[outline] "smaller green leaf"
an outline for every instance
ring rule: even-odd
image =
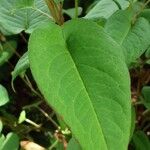
[[[150,9],[145,9],[140,15],[140,16],[146,18],[150,23]]]
[[[123,10],[129,7],[130,4],[128,0],[113,0],[116,1],[120,6],[122,10],[123,8]]]
[[[150,142],[148,138],[145,133],[141,131],[136,131],[138,132],[134,133],[133,140],[133,142],[135,146],[136,150],[150,150]]]
[[[11,41],[7,41],[2,45],[3,47],[2,51],[1,49],[0,52],[0,67],[2,65],[10,59],[14,52],[16,48],[17,44],[15,40],[9,40]]]
[[[15,79],[15,78],[23,73],[29,68],[29,64],[28,53],[26,53],[28,52],[24,53],[22,57],[20,58],[15,67],[13,72],[11,73],[12,75],[12,83]]]
[[[122,44],[125,49],[124,50],[124,54],[126,59],[126,63],[127,63],[129,67],[133,61],[134,62],[137,58],[138,58],[146,51],[149,46],[150,42],[150,25],[148,21],[144,18],[140,17],[141,18],[138,18],[134,25],[130,30],[128,34],[125,39],[124,38],[123,44]]]
[[[26,113],[24,109],[20,114],[18,122],[20,124],[26,120]]]
[[[150,59],[146,61],[146,64],[150,65]]]
[[[119,10],[113,14],[107,21],[105,25],[105,30],[117,43],[122,44],[122,43],[124,39],[127,35],[131,27],[132,14],[130,10]]]
[[[6,138],[2,144],[1,146],[0,144],[0,150],[18,150],[19,146],[19,139],[17,135],[13,133],[9,133],[6,137]]]
[[[142,94],[144,98],[143,100],[143,104],[144,104],[146,108],[150,109],[150,86],[144,86],[142,90]]]
[[[3,126],[1,119],[0,122],[0,133],[1,133]]]
[[[150,46],[145,53],[146,58],[150,58]]]
[[[108,18],[116,11],[118,10],[118,6],[116,4],[113,0],[102,0],[96,4],[89,12],[85,17],[85,18],[90,19],[100,18],[100,17],[108,19],[106,18]]]
[[[70,18],[74,18],[75,16],[75,8],[72,8],[68,9],[62,11],[70,17]],[[82,7],[78,7],[78,16],[81,15],[82,11]]]
[[[8,101],[9,103],[9,99],[7,89],[6,91],[5,87],[3,87],[0,83],[0,106],[2,106],[6,104]]]
[[[82,150],[82,149],[79,144],[75,139],[76,138],[71,138],[71,139],[68,144],[67,149],[68,150]]]
[[[2,44],[0,42],[0,52],[4,51],[3,50]]]
[[[0,134],[0,150],[1,150],[1,146],[2,144],[5,140],[5,136],[2,134]]]
[[[136,114],[134,106],[132,104],[131,111],[131,127],[130,134],[130,138],[131,140],[135,129],[135,126]]]

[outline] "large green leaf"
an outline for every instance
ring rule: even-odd
[[[132,16],[132,12],[129,10],[124,11],[120,10],[121,11],[118,11],[109,18],[105,25],[105,31],[115,40],[121,45],[124,47],[124,54],[126,59],[126,63],[129,65],[134,61],[149,47],[150,43],[150,25],[148,21],[146,19],[142,18],[138,18],[132,26],[131,24],[133,20]]]
[[[67,150],[82,150],[79,144],[75,139],[76,138],[71,138],[67,146]]]
[[[0,143],[0,150],[18,150],[19,146],[19,139],[17,135],[13,133],[9,133],[6,137],[6,139],[2,142],[4,143]]]
[[[49,11],[44,1],[45,0],[34,0],[33,6],[32,3],[30,1],[24,0],[19,1],[17,0],[0,0],[0,25],[6,29],[13,34],[17,34],[24,30],[28,33],[31,33],[35,28],[43,23],[50,21],[51,15],[50,17]]]
[[[9,99],[7,89],[6,91],[5,87],[3,87],[0,83],[0,106],[2,106],[6,104],[8,101],[9,103]]]
[[[128,72],[122,51],[119,45],[115,42],[104,32],[102,28],[95,23],[84,19],[82,20],[76,20],[66,23],[62,31],[61,27],[54,24],[49,24],[42,27],[35,31],[31,36],[29,42],[29,59],[32,72],[38,86],[50,105],[59,113],[71,129],[75,137],[80,143],[83,150],[110,150],[108,149],[114,150],[118,149],[122,150],[126,150],[128,143],[130,134],[131,116],[130,93],[130,85]]]

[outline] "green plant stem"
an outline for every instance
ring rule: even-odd
[[[57,139],[48,149],[49,150],[53,150],[51,149],[55,148],[59,141]]]
[[[41,104],[42,104],[43,101],[40,101],[36,102],[32,104],[24,106],[22,109],[32,109],[33,107],[37,107],[36,108]]]
[[[42,99],[41,95],[33,88],[31,84],[30,84],[23,78],[21,78],[24,82],[30,89],[33,93]],[[13,89],[15,92],[14,88]],[[12,87],[13,87],[13,86],[12,85]]]
[[[146,116],[149,112],[150,114],[150,110],[148,109],[147,109],[141,114],[144,116]]]
[[[78,0],[75,0],[75,18],[78,18]]]
[[[21,58],[20,54],[15,50],[17,49],[14,49],[12,45],[9,43],[8,44],[9,48],[13,51],[18,58]]]
[[[48,115],[45,111],[38,107],[37,107],[40,112],[47,118],[51,121],[56,128],[59,128],[59,125]]]
[[[39,128],[42,127],[31,120],[30,119],[26,119],[25,121],[30,124],[36,127],[37,128]]]

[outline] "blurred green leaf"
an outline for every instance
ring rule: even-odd
[[[150,86],[144,86],[142,89],[142,94],[144,99],[143,100],[143,104],[144,104],[146,108],[150,109]]]
[[[135,146],[136,150],[150,150],[150,142],[148,138],[145,133],[141,131],[138,131],[134,133],[133,138],[133,142]]]
[[[0,32],[4,35],[8,36],[12,34],[12,33],[7,30],[7,29],[2,26],[2,24],[0,24]]]
[[[3,87],[0,83],[0,106],[2,106],[6,104],[8,101],[9,103],[9,98],[7,90],[6,91],[5,87]]]
[[[135,129],[135,128],[136,114],[134,106],[132,104],[131,111],[131,127],[130,134],[130,138],[131,140]]]
[[[146,62],[146,64],[149,64],[150,66],[150,60],[149,58]]]
[[[111,16],[108,20],[105,25],[105,31],[118,43],[123,46],[124,49],[123,50],[125,57],[127,65],[130,67],[132,63],[133,62],[143,54],[149,46],[150,44],[150,25],[148,21],[144,18],[141,17],[139,18],[133,23],[132,11],[127,10],[123,11],[124,10],[119,10]]]
[[[6,137],[4,141],[2,141],[4,142],[0,144],[0,150],[18,150],[19,146],[19,139],[17,135],[13,133],[9,133]]]
[[[150,9],[144,9],[142,13],[141,12],[140,16],[146,18],[150,23]]]
[[[0,150],[1,150],[1,146],[2,144],[5,140],[5,136],[2,134],[0,134]]]
[[[88,13],[85,17],[85,18],[90,19],[102,18],[106,18],[106,19],[110,17],[113,13],[119,9],[115,2],[112,0],[102,0],[98,2]]]
[[[32,4],[30,1],[22,0],[21,1],[15,0],[0,0],[0,22],[1,26],[8,30],[9,32],[13,34],[17,34],[24,30],[26,31],[24,32],[30,33],[38,26],[46,22],[47,22],[51,21],[52,17],[51,17],[48,9],[46,4],[45,4],[44,0],[34,0],[34,2],[33,6],[28,6]],[[19,7],[17,6],[20,5]],[[27,2],[29,3],[26,3]]]
[[[10,41],[6,41],[3,45],[2,44],[3,50],[0,51],[0,67],[2,65],[9,60],[14,53],[16,49],[17,43],[15,40],[8,40]]]
[[[30,65],[29,66],[28,52],[26,52],[26,54],[25,52],[21,58],[20,58],[15,67],[12,73],[11,72],[12,76],[12,83],[15,79],[15,78],[23,73],[28,69]]]
[[[0,54],[3,50],[3,47],[1,43],[0,44]]]
[[[150,58],[150,46],[145,53],[146,58]]]
[[[70,17],[70,18],[74,18],[75,16],[75,8],[72,8],[68,9],[62,11]],[[81,15],[82,11],[82,8],[80,7],[78,7],[78,16]]]
[[[130,4],[128,0],[113,0],[119,3],[117,4],[121,5],[120,6],[122,10],[123,10],[129,7]]]
[[[1,133],[3,126],[1,119],[0,121],[0,136],[1,134]]]

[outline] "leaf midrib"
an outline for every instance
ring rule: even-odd
[[[67,53],[68,53],[68,55],[71,59],[75,66],[76,71],[78,75],[78,76],[82,83],[88,97],[89,103],[92,109],[96,119],[97,123],[97,125],[100,129],[100,131],[102,134],[101,138],[103,139],[105,146],[104,144],[105,148],[105,149],[102,150],[108,150],[107,141],[104,135],[104,133],[98,118],[97,116],[98,116],[92,102],[91,103],[91,99],[88,93],[88,91],[85,85],[84,81],[81,76],[79,71],[78,70],[77,66],[70,52],[69,53],[69,49],[66,41],[67,37],[66,39],[65,34],[63,30],[62,29],[62,34],[64,41]]]

